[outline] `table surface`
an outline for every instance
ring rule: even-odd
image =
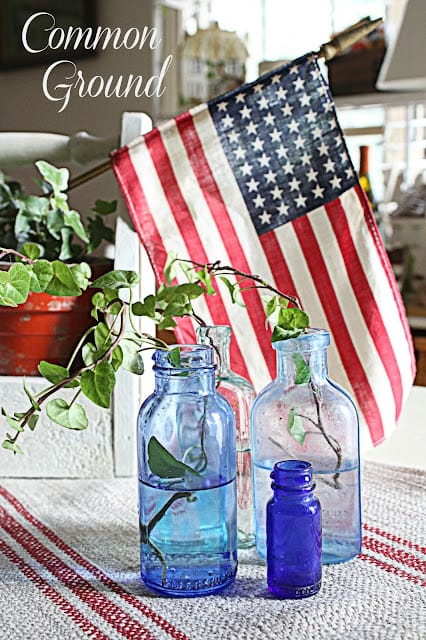
[[[202,598],[166,598],[150,593],[139,578],[137,500],[137,488],[135,479],[93,480],[58,480],[4,479],[0,483],[0,639],[11,640],[71,640],[83,638],[165,640],[231,640],[336,638],[355,639],[418,639],[426,637],[426,592],[425,499],[426,471],[367,462],[363,467],[363,552],[352,562],[323,568],[323,587],[317,596],[299,601],[276,600],[267,592],[264,565],[251,553],[240,553],[238,574],[236,583],[220,594]]]

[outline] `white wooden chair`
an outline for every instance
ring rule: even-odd
[[[6,167],[29,165],[42,158],[57,165],[63,163],[76,165],[76,171],[71,173],[78,173],[78,166],[100,159],[107,159],[109,152],[152,128],[152,120],[146,113],[123,113],[121,134],[105,138],[97,138],[83,131],[71,136],[49,133],[0,132],[0,167]],[[136,471],[136,418],[141,399],[149,393],[153,384],[151,369],[147,361],[146,373],[140,378],[125,371],[118,371],[111,415],[113,473],[118,476],[134,475]],[[138,294],[142,297],[153,291],[155,285],[153,272],[147,256],[132,227],[124,203],[119,210],[116,228],[115,255],[115,267],[134,270],[142,276]],[[14,476],[19,475],[25,476],[40,475],[39,451],[35,436],[28,435],[28,459],[19,465],[8,459],[0,468],[0,475]],[[67,441],[64,447],[69,458],[73,456],[69,441],[74,440],[76,456],[80,455],[82,438],[75,438],[65,430],[56,432],[53,447],[61,449],[61,437]],[[4,396],[18,395],[22,385],[22,377],[0,377],[0,394]],[[155,330],[152,321],[142,321],[141,330],[151,333]],[[91,410],[93,422],[102,422],[105,417],[97,419],[97,414],[106,411],[96,407],[95,413]],[[59,465],[53,475],[74,475],[65,464],[63,474],[61,474]],[[96,474],[96,468],[84,467],[82,474]],[[46,463],[46,478],[52,474]],[[40,381],[33,378],[33,385],[38,386]],[[92,438],[90,446],[97,446]],[[104,464],[101,473],[106,473]],[[34,467],[30,459],[34,458]]]

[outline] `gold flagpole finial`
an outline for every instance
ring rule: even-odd
[[[348,48],[361,39],[375,30],[379,25],[383,23],[383,19],[370,20],[370,18],[364,18],[338,34],[328,42],[322,45],[319,50],[318,55],[326,60],[330,60],[338,54]]]

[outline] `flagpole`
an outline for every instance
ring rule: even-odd
[[[317,53],[318,57],[322,57],[327,61],[331,59],[341,52],[350,47],[358,41],[376,29],[379,25],[383,23],[383,19],[370,20],[370,18],[364,18],[338,34],[328,42],[322,45]],[[108,159],[103,162],[69,181],[68,191],[88,182],[111,169],[111,160]]]

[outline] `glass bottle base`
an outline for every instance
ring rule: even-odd
[[[154,591],[163,595],[178,597],[194,597],[212,594],[224,589],[234,581],[236,576],[237,568],[231,566],[220,568],[216,565],[209,567],[193,567],[191,568],[179,567],[168,569],[165,581],[160,567],[146,573],[141,570],[141,577],[146,586]]]
[[[324,565],[337,564],[347,562],[355,558],[361,551],[361,546],[356,546],[337,542],[330,543],[326,546],[323,546],[322,555],[322,564]]]
[[[292,585],[285,585],[272,582],[268,582],[268,589],[274,597],[285,599],[300,599],[310,597],[318,593],[321,587],[321,580],[312,585],[296,587]]]

